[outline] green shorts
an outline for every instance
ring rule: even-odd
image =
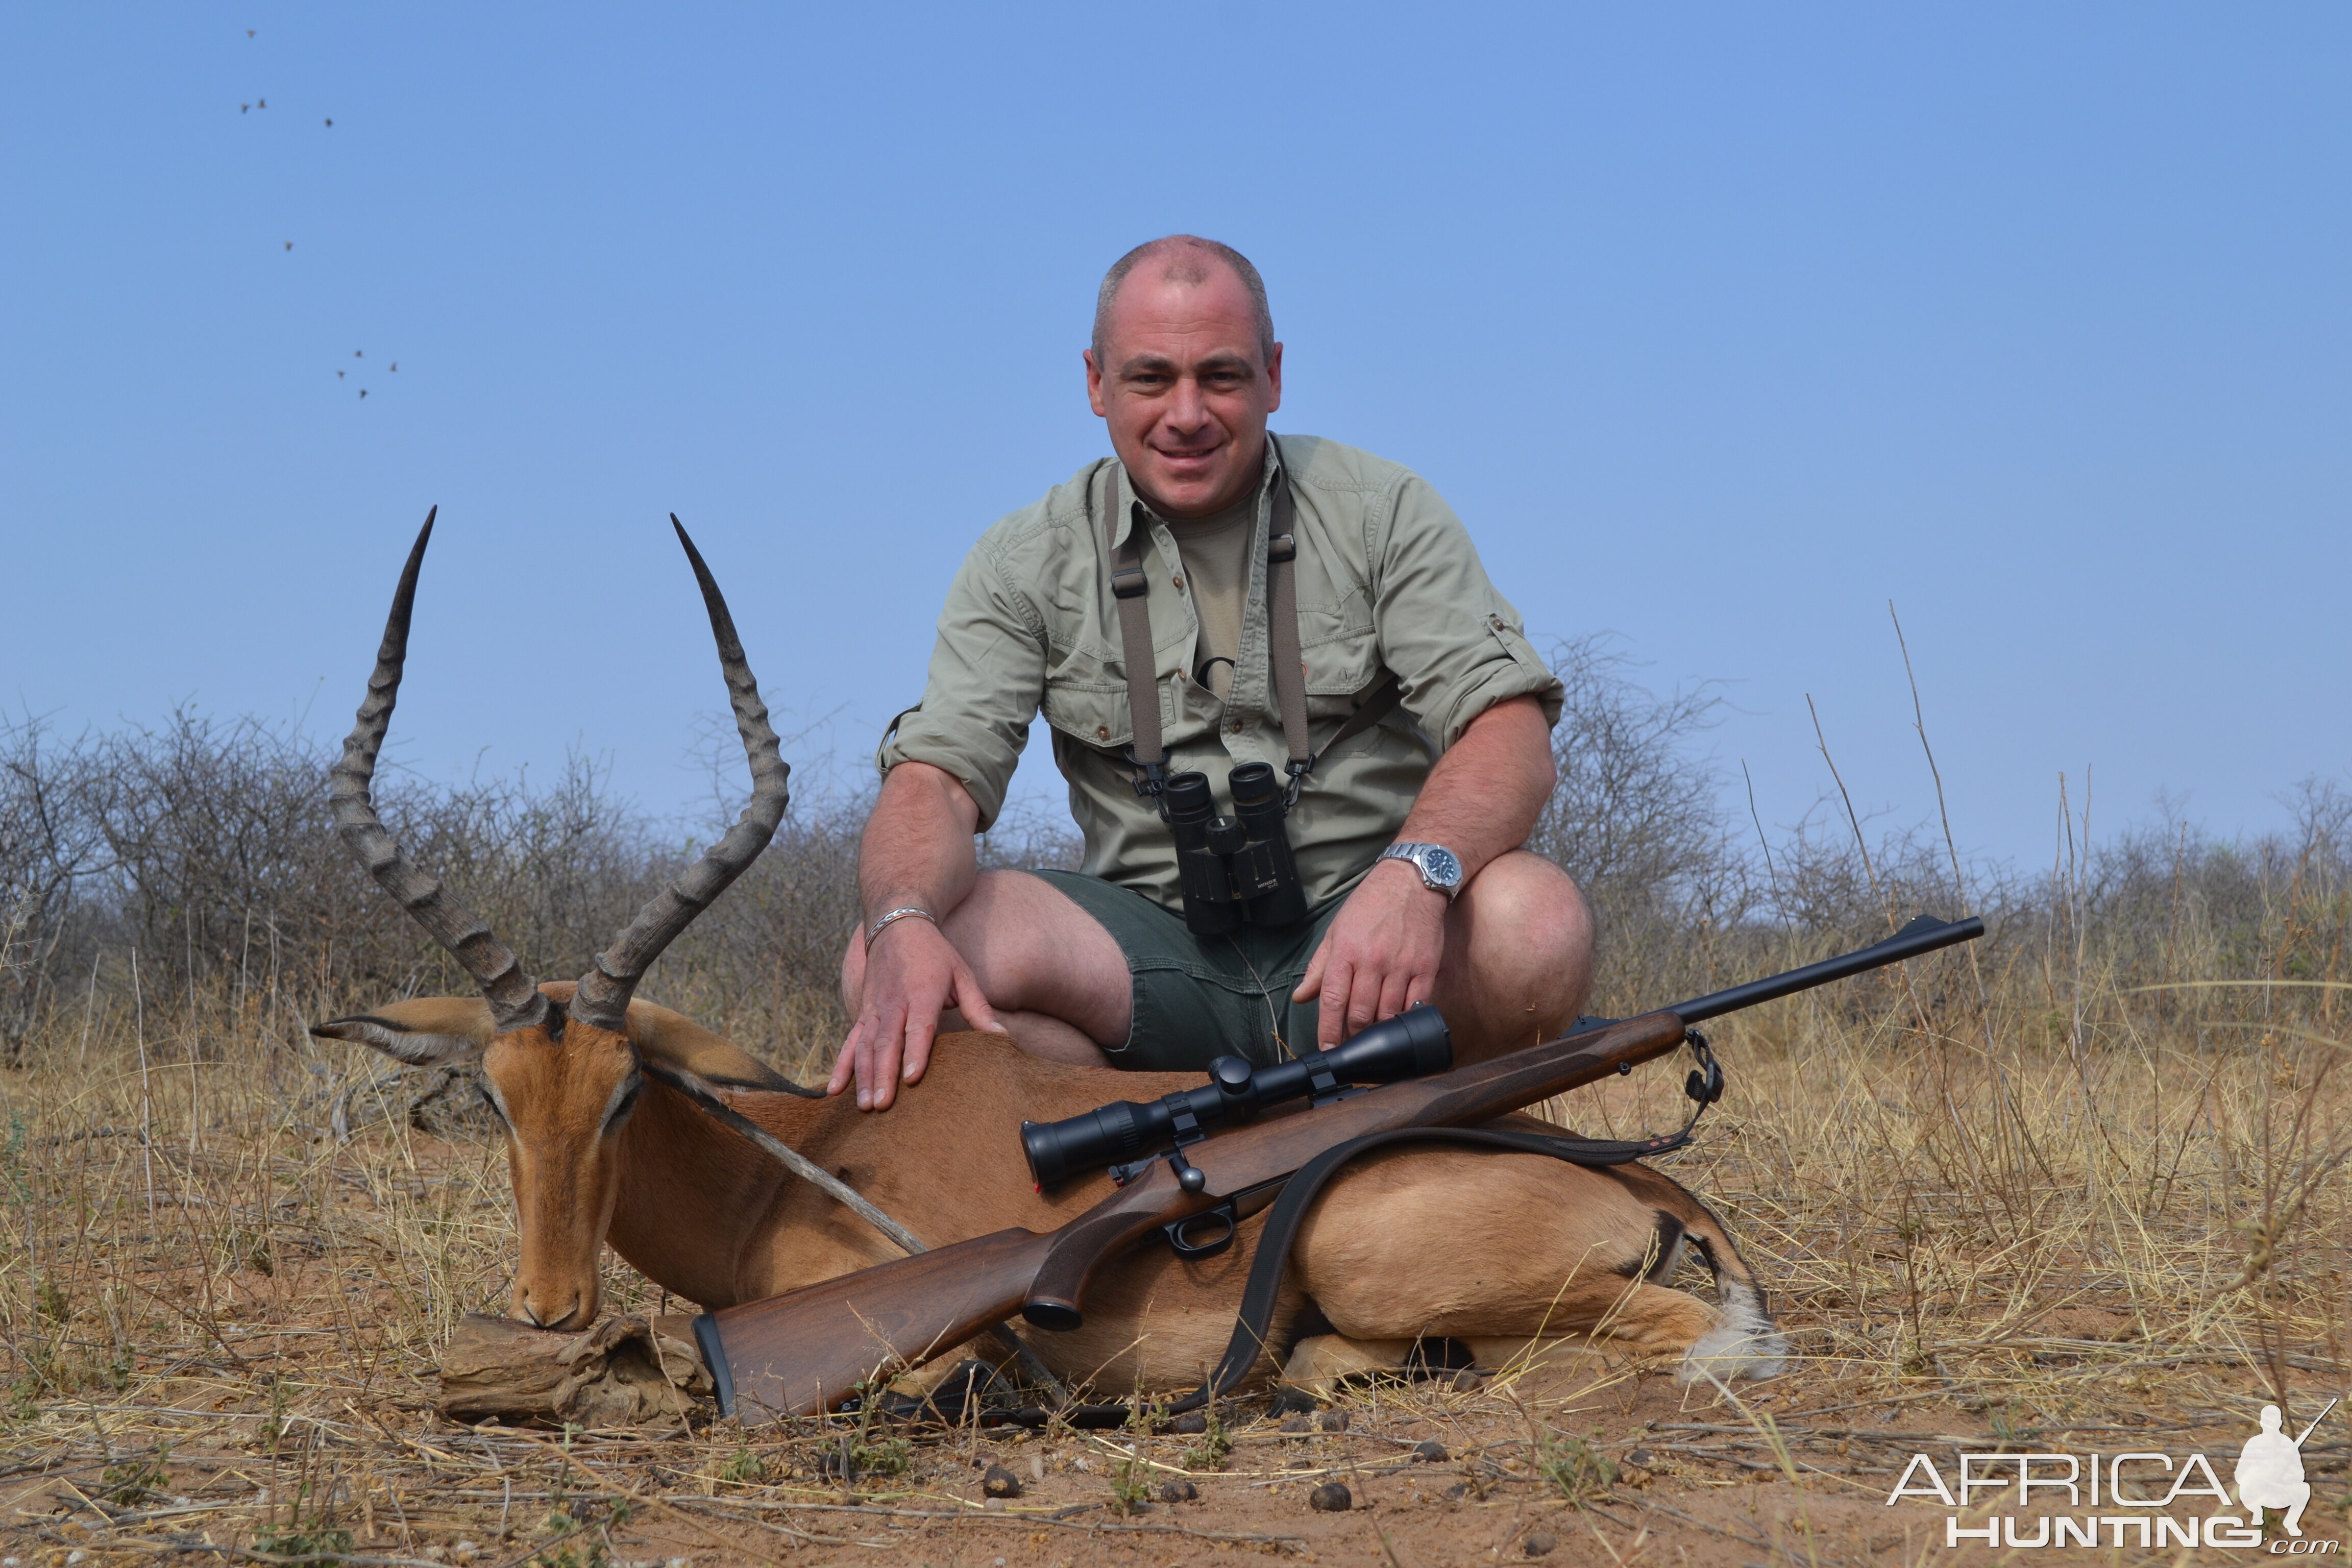
[[[1217,1055],[1239,1055],[1263,1067],[1315,1049],[1319,1003],[1289,1000],[1347,895],[1332,899],[1295,926],[1272,931],[1245,925],[1228,936],[1203,940],[1192,933],[1182,915],[1132,889],[1080,872],[1042,870],[1034,872],[1069,898],[1109,931],[1123,951],[1132,977],[1133,1023],[1125,1045],[1106,1048],[1112,1066],[1127,1069],[1161,1071],[1203,1070]]]

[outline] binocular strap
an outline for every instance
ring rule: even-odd
[[[1275,489],[1266,559],[1271,681],[1285,737],[1293,794],[1321,756],[1385,718],[1402,700],[1402,687],[1393,672],[1385,672],[1359,694],[1354,710],[1318,752],[1311,747],[1297,605],[1295,499],[1277,439],[1268,433],[1280,473]],[[1157,662],[1148,613],[1148,578],[1140,555],[1146,531],[1135,500],[1129,503],[1127,537],[1119,541],[1119,475],[1108,476],[1105,507],[1106,557],[1121,637],[1121,655],[1129,693],[1132,740],[1127,750],[1131,766],[1119,769],[1139,790],[1157,794],[1167,758],[1157,687]]]

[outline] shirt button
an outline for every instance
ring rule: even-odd
[[[1180,591],[1183,590],[1184,583],[1181,574],[1171,578],[1173,587]]]
[[[1235,719],[1228,721],[1226,727],[1228,733],[1238,735],[1242,733],[1244,726],[1243,721]]]
[[[1107,740],[1108,735],[1108,731],[1107,726],[1098,726],[1097,731],[1098,739]]]

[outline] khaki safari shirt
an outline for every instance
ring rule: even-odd
[[[1119,624],[1107,563],[1105,514],[1118,518],[1118,541],[1139,526],[1149,533],[1141,549],[1168,772],[1205,771],[1222,811],[1232,809],[1225,774],[1240,763],[1264,762],[1283,776],[1287,753],[1270,675],[1265,552],[1276,484],[1294,485],[1297,593],[1311,741],[1318,749],[1389,672],[1399,677],[1402,701],[1378,723],[1318,760],[1289,816],[1289,835],[1309,903],[1318,905],[1352,887],[1399,832],[1434,761],[1484,710],[1507,698],[1535,694],[1556,723],[1564,690],[1526,639],[1518,615],[1490,584],[1462,521],[1430,485],[1405,468],[1334,441],[1292,435],[1271,439],[1259,492],[1237,662],[1223,700],[1192,678],[1199,622],[1170,527],[1135,499],[1119,461],[1106,458],[988,529],[967,557],[948,595],[921,702],[897,718],[877,753],[882,772],[907,759],[932,763],[958,778],[976,801],[983,831],[997,818],[1033,718],[1042,706],[1085,845],[1082,870],[1181,909],[1173,843],[1153,801],[1136,793],[1125,751],[1133,739]]]

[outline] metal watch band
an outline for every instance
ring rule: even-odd
[[[1463,885],[1459,858],[1443,846],[1412,841],[1401,841],[1389,846],[1378,858],[1403,860],[1413,865],[1426,888],[1444,894],[1450,902],[1457,897]],[[1455,868],[1455,880],[1450,884],[1440,881],[1431,872],[1426,859],[1433,855],[1442,856]]]
[[[869,950],[873,942],[885,929],[902,919],[918,918],[937,926],[939,922],[936,916],[927,910],[917,906],[902,906],[887,911],[872,923],[866,931],[864,944]]]

